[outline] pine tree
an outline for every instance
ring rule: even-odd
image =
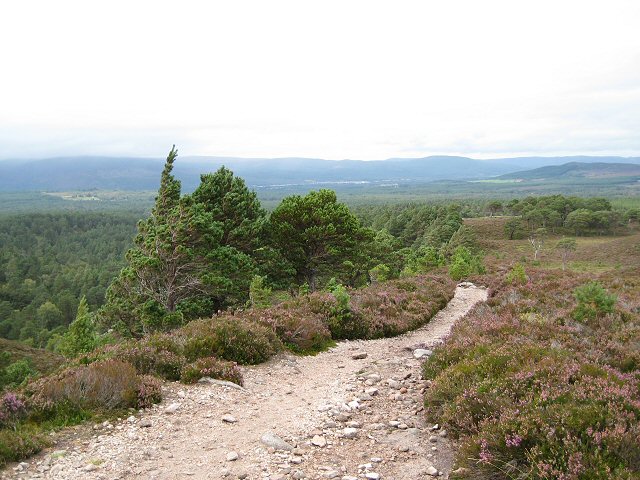
[[[82,353],[87,353],[93,350],[97,345],[97,337],[94,323],[91,317],[87,303],[86,298],[83,296],[80,302],[75,320],[69,326],[68,330],[62,337],[56,349],[66,357],[74,357]]]

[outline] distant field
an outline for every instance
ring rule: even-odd
[[[599,273],[613,271],[623,268],[640,266],[640,229],[636,226],[623,232],[617,236],[600,236],[576,237],[577,248],[568,262],[568,268],[575,271]],[[480,246],[487,253],[486,262],[490,269],[496,269],[507,264],[518,262],[533,264],[533,250],[527,239],[509,240],[504,235],[504,225],[510,217],[483,217],[466,219],[465,224],[473,228],[477,235]],[[561,269],[561,254],[554,248],[561,235],[550,235],[539,255],[538,266],[542,268],[553,269]]]

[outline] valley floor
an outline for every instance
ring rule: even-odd
[[[477,303],[487,299],[487,290],[470,285],[458,286],[452,301],[423,328],[399,337],[378,340],[342,342],[327,352],[305,357],[283,355],[263,365],[242,369],[246,386],[242,389],[202,382],[194,386],[166,384],[163,403],[134,417],[110,424],[78,428],[74,434],[60,437],[56,446],[19,465],[10,465],[0,474],[0,478],[100,479],[146,479],[163,480],[183,478],[206,479],[230,478],[263,479],[287,479],[354,478],[407,480],[427,479],[442,475],[445,479],[451,469],[452,449],[445,432],[434,425],[439,419],[427,419],[422,412],[423,391],[429,386],[421,378],[421,360],[414,358],[414,349],[436,346],[447,336],[454,322],[462,317]],[[269,446],[279,441],[286,442],[277,449]]]

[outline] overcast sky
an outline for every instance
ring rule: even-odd
[[[251,156],[294,156],[367,159],[438,154],[459,154],[485,158],[518,155],[594,154],[640,155],[640,1],[540,1],[400,1],[276,1],[113,1],[4,1],[0,34],[0,158],[90,154],[164,156],[174,142],[182,155]]]

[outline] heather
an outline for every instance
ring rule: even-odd
[[[605,276],[599,284],[592,283],[588,275],[528,269],[525,285],[500,276],[494,277],[490,302],[476,308],[456,326],[445,346],[438,348],[424,366],[424,375],[433,382],[425,397],[425,406],[429,415],[442,421],[461,444],[456,457],[458,478],[525,479],[559,479],[640,478],[640,365],[639,358],[640,320],[637,309],[622,302],[611,303],[615,295],[606,289],[611,280]],[[611,289],[633,290],[625,294],[638,295],[637,286],[624,286],[623,280]]]

